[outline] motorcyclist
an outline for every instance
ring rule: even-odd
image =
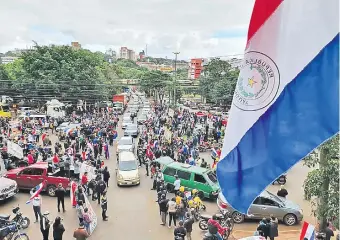
[[[204,205],[202,201],[199,196],[199,193],[197,189],[193,189],[192,192],[192,199],[194,202],[195,206],[197,209],[198,210]]]
[[[228,229],[223,227],[219,224],[217,215],[215,214],[214,214],[211,219],[208,220],[208,229],[210,234],[216,236],[218,240],[223,240],[222,236],[226,233],[224,232],[229,230]]]

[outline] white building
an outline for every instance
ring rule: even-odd
[[[242,65],[243,61],[243,59],[235,58],[233,58],[227,61],[231,64],[232,68],[238,68]]]

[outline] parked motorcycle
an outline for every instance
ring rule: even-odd
[[[278,183],[280,185],[285,185],[287,180],[287,178],[285,174],[282,175],[273,182],[272,185],[275,185],[273,184]]]
[[[4,226],[0,227],[0,240],[29,240],[29,238],[27,234],[25,233],[21,233],[20,230],[19,225],[16,223],[11,223],[11,224]]]
[[[0,215],[0,227],[6,226],[11,224],[15,223],[19,226],[17,227],[20,228],[25,229],[29,227],[30,223],[30,219],[27,217],[22,216],[22,214],[19,206],[12,208],[12,212],[16,215],[15,216],[11,221],[10,219],[10,215]]]
[[[234,222],[229,211],[225,210],[222,210],[220,214],[216,214],[216,215],[218,218],[219,224],[223,227],[228,227],[229,230],[232,231],[234,226]],[[208,220],[212,218],[212,216],[208,215],[201,215],[200,217],[199,224],[198,224],[200,229],[205,231],[208,230]]]

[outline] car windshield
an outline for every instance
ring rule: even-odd
[[[119,164],[119,170],[122,171],[127,171],[136,170],[138,168],[136,162],[137,161],[120,161]]]
[[[132,139],[128,138],[121,138],[119,141],[119,145],[132,145]]]
[[[269,195],[271,200],[272,199],[274,201],[278,202],[283,203],[283,201],[275,195],[269,192],[267,192]]]
[[[137,126],[134,124],[130,124],[132,125],[128,125],[126,129],[129,130],[137,130]]]
[[[217,179],[216,175],[212,172],[209,172],[207,175],[211,182],[212,181],[213,183],[217,183]]]

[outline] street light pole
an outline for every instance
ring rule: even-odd
[[[175,75],[174,90],[174,102],[176,108],[176,101],[177,103],[176,99],[176,95],[177,79],[177,55],[181,53],[179,52],[173,52],[174,55],[175,53],[175,62],[174,69],[175,67],[174,71],[175,69]]]

